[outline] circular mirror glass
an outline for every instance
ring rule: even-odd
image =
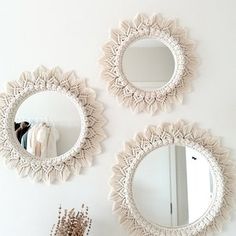
[[[123,72],[128,80],[136,87],[143,90],[154,90],[159,88],[163,86],[170,81],[174,72],[175,68],[175,60],[173,55],[169,48],[163,43],[157,39],[141,39],[130,44],[124,53],[122,62]]]
[[[67,96],[57,92],[51,91],[46,91],[44,92],[40,92],[29,97],[20,106],[15,117],[15,133],[18,140],[22,147],[36,158],[46,158],[55,157],[63,154],[70,150],[75,144],[80,136],[81,128],[81,119],[77,105]]]
[[[134,176],[133,183],[133,195],[137,208],[142,216],[148,221],[162,226],[173,227],[180,226],[192,223],[200,218],[207,210],[211,204],[214,190],[214,185],[209,163],[203,155],[192,148],[176,145],[170,145],[156,149],[148,154],[139,164]]]

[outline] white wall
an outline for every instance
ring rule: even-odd
[[[125,75],[133,84],[139,88],[144,89],[148,89],[144,86],[152,83],[151,90],[158,88],[165,84],[171,79],[175,69],[174,57],[172,53],[169,48],[164,46],[165,47],[130,47],[125,51],[122,62],[123,66],[123,70]]]
[[[221,0],[180,0],[176,1],[168,0],[102,0],[98,1],[64,0],[23,0],[19,1],[10,0],[6,1],[2,0],[0,10],[0,88],[3,89],[5,82],[18,78],[21,72],[25,70],[33,70],[40,64],[50,67],[58,65],[65,70],[75,69],[82,77],[87,77],[89,85],[96,89],[99,98],[105,105],[105,114],[109,122],[106,127],[109,138],[103,143],[104,152],[97,157],[93,167],[84,171],[81,175],[66,183],[54,186],[48,186],[41,184],[35,184],[26,179],[19,179],[13,171],[7,169],[1,164],[0,169],[0,235],[9,236],[37,236],[48,235],[51,225],[55,222],[57,208],[60,203],[65,207],[72,207],[79,208],[83,201],[88,205],[93,222],[91,236],[99,235],[106,236],[124,236],[128,234],[119,224],[116,216],[111,213],[112,204],[108,199],[109,187],[108,182],[112,172],[111,170],[116,158],[115,154],[121,150],[125,141],[133,137],[135,133],[141,131],[149,124],[157,124],[163,121],[174,121],[180,118],[198,122],[201,127],[209,129],[215,134],[223,138],[223,144],[232,150],[232,157],[236,158],[235,136],[236,132],[236,82],[235,78],[236,70],[235,62],[236,48],[236,29],[234,25],[236,21],[236,16],[235,12],[236,2],[232,0],[225,1]],[[179,105],[169,114],[162,113],[152,117],[147,114],[133,114],[130,110],[119,105],[105,90],[105,84],[100,78],[101,68],[98,61],[102,54],[101,47],[108,37],[109,28],[115,28],[120,20],[133,17],[137,12],[151,13],[162,12],[165,16],[177,17],[182,25],[189,28],[191,37],[198,42],[198,52],[201,62],[197,78],[193,83],[193,92],[187,95],[183,105]],[[236,217],[224,227],[222,236],[234,236],[236,229]]]
[[[157,223],[161,225],[169,226],[173,225],[170,211],[170,207],[172,191],[170,184],[171,184],[170,171],[170,159],[169,148],[170,147],[166,146],[159,149],[157,149],[149,153],[140,164],[136,170],[133,181],[133,192],[134,200],[138,209],[146,219],[153,223]]]

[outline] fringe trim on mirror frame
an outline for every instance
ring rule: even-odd
[[[126,20],[120,23],[120,27],[111,31],[111,38],[109,42],[104,45],[103,50],[104,55],[100,61],[103,67],[102,78],[108,83],[108,91],[114,96],[118,98],[119,102],[130,108],[136,112],[146,112],[154,114],[160,111],[166,111],[170,110],[173,103],[182,103],[183,99],[184,93],[190,91],[190,81],[194,76],[198,62],[195,55],[195,44],[188,38],[186,30],[178,25],[177,20],[171,20],[163,18],[160,14],[150,17],[140,14],[138,14],[133,21],[128,21]],[[127,47],[133,42],[144,38],[155,38],[159,40],[169,47],[175,59],[175,71],[170,81],[162,87],[152,91],[145,91],[138,88],[128,81],[123,71],[122,64],[123,55]]]
[[[229,221],[232,209],[235,205],[236,182],[235,169],[235,162],[229,158],[229,151],[222,146],[219,139],[211,135],[208,131],[198,128],[196,124],[191,124],[183,121],[179,121],[175,123],[164,123],[158,126],[149,126],[144,133],[138,133],[134,140],[129,141],[125,145],[124,151],[118,154],[117,164],[113,168],[113,175],[110,182],[112,189],[110,198],[113,202],[113,211],[119,215],[119,220],[128,230],[131,235],[142,236],[144,235],[149,236],[153,235],[160,236],[205,236],[215,232],[220,232],[224,224]],[[216,190],[214,194],[212,203],[206,212],[197,220],[191,224],[172,228],[150,223],[143,217],[136,207],[132,192],[132,180],[138,165],[147,154],[153,150],[169,144],[176,144],[188,146],[198,151],[205,156],[211,168],[215,184]]]
[[[92,165],[93,157],[101,152],[101,147],[100,143],[104,140],[106,136],[103,128],[106,122],[103,113],[104,108],[102,104],[96,100],[96,92],[87,86],[85,80],[81,80],[73,71],[65,73],[58,67],[50,70],[42,66],[33,72],[23,72],[19,80],[9,82],[5,93],[0,93],[0,152],[8,167],[16,169],[21,177],[29,176],[36,181],[41,181],[49,183],[60,181],[65,181],[73,175],[79,174],[81,169]],[[21,147],[16,137],[13,126],[16,113],[19,107],[26,99],[32,95],[44,91],[56,91],[68,97],[74,102],[78,109],[80,116],[82,129],[79,138],[74,146],[69,151],[62,155],[42,160],[36,160],[34,157]]]

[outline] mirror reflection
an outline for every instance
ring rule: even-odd
[[[191,148],[177,145],[169,145],[157,149],[149,153],[140,163],[135,173],[133,181],[133,194],[136,205],[142,216],[152,223],[170,227],[185,225],[193,222],[200,218],[207,210],[211,203],[214,189],[212,176],[210,171],[210,167],[205,157],[203,156],[197,151]]]
[[[33,95],[28,98],[22,103],[17,112],[14,125],[15,127],[15,133],[18,140],[22,147],[36,158],[47,158],[59,156],[65,153],[71,149],[79,138],[81,127],[81,121],[78,109],[71,99],[65,95],[52,91],[45,91]]]
[[[168,47],[163,43],[157,39],[141,39],[129,45],[129,46],[125,51],[122,62],[123,71],[127,79],[135,86],[143,90],[154,90],[161,87],[170,81],[174,72],[175,66],[175,62],[174,57],[172,53]]]

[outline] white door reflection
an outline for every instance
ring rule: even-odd
[[[168,145],[155,150],[148,154],[140,163],[135,173],[133,181],[133,194],[136,205],[142,216],[152,223],[170,227],[179,226],[191,223],[200,218],[206,211],[210,205],[212,198],[213,186],[209,163],[207,161],[199,152],[190,148],[176,145]]]

